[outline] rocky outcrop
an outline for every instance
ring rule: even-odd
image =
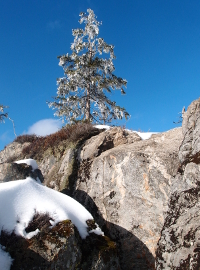
[[[189,162],[194,162],[198,164],[200,163],[200,135],[199,137],[200,131],[200,98],[191,103],[187,110],[188,111],[183,114],[183,122],[182,126],[183,134],[184,137],[180,148],[179,155],[180,163],[185,164]]]
[[[16,176],[18,177],[18,173],[16,173],[18,166],[16,166],[12,167],[11,163],[16,160],[18,159],[18,158],[21,154],[23,147],[24,147],[29,144],[28,143],[22,144],[14,142],[3,148],[5,149],[0,152],[0,183],[2,182],[6,182],[14,179],[15,175]],[[17,178],[15,179],[19,179],[21,178]],[[24,179],[23,177],[22,179]]]
[[[169,209],[162,232],[161,237],[159,241],[159,246],[157,252],[157,269],[178,269],[182,270],[193,269],[200,269],[200,227],[199,223],[200,217],[200,166],[190,162],[190,166],[187,165],[185,171],[188,178],[184,177],[183,181],[191,181],[191,185],[187,182],[188,187],[186,190],[179,192],[173,193],[170,199]]]
[[[39,164],[39,166],[45,179],[44,184],[52,188],[57,190],[72,189],[77,177],[78,165],[77,161],[80,144],[65,144],[65,149],[62,155],[58,159],[58,155],[47,150],[43,158]],[[90,155],[96,156],[100,155],[102,151],[103,152],[115,147],[119,145],[128,144],[141,139],[137,134],[133,133],[131,134],[120,128],[113,128],[107,132],[103,132],[97,135],[86,141],[90,144],[90,149],[88,153],[87,150],[84,154],[86,160]],[[92,142],[94,137],[94,143]]]
[[[72,196],[89,210],[98,224],[109,238],[92,234],[84,240],[81,239],[76,229],[69,220],[58,223],[54,228],[44,225],[40,229],[40,233],[29,240],[16,238],[14,234],[8,237],[4,231],[1,235],[0,244],[4,245],[14,259],[13,269],[32,269],[36,268],[41,269],[132,269],[158,269],[195,270],[200,269],[200,175],[200,98],[191,104],[183,115],[183,127],[153,135],[149,140],[142,140],[137,134],[121,128],[112,128],[99,133],[95,131],[94,136],[89,136],[84,140],[77,142],[62,141],[54,148],[47,148],[35,157],[42,173],[40,177],[27,164],[17,164],[11,163],[15,160],[24,158],[22,149],[30,143],[12,143],[0,152],[0,182],[22,179],[28,176],[44,178],[44,184],[52,188]],[[24,268],[19,264],[21,260],[24,264]],[[31,261],[37,261],[37,265]],[[28,268],[26,263],[30,263]]]
[[[21,155],[23,148],[30,144],[26,142],[22,144],[21,143],[13,142],[5,147],[0,153],[0,165],[3,165],[5,163],[9,163],[14,161],[18,159]]]
[[[78,158],[80,162],[83,160],[90,160],[101,155],[101,153],[109,150],[120,145],[130,144],[137,141],[141,141],[141,140],[140,136],[135,133],[131,133],[127,131],[124,129],[115,127],[98,135],[99,136],[94,136],[90,139],[85,142],[85,143],[79,150]]]
[[[42,184],[44,180],[44,178],[40,170],[41,169],[35,169],[33,170],[32,166],[28,165],[25,163],[20,164],[14,163],[5,163],[1,165],[2,168],[0,168],[4,171],[3,175],[1,172],[0,177],[0,182],[6,182],[21,179],[25,179],[30,176],[31,177],[37,181],[39,180]]]
[[[11,270],[19,269],[23,270],[44,269],[57,269],[61,270],[72,269],[83,269],[81,270],[95,269],[120,270],[119,262],[118,261],[115,242],[110,241],[110,239],[104,236],[99,236],[92,233],[84,240],[82,240],[75,226],[68,220],[60,222],[52,228],[49,228],[50,224],[48,219],[48,215],[44,215],[36,218],[40,219],[40,223],[35,227],[37,220],[27,228],[27,232],[31,232],[31,229],[40,228],[40,232],[35,236],[30,239],[26,239],[13,233],[9,234],[3,231],[0,237],[0,242],[6,249],[14,260],[12,265]]]
[[[31,158],[35,158],[44,177],[44,184],[52,188],[63,192],[73,197],[87,208],[91,213],[104,232],[117,244],[117,251],[119,258],[121,269],[155,269],[155,256],[157,247],[157,243],[160,238],[165,216],[168,209],[168,202],[171,192],[172,185],[178,187],[177,172],[180,167],[178,156],[179,147],[182,141],[182,131],[180,127],[160,134],[154,134],[149,140],[142,140],[136,133],[120,128],[112,128],[110,129],[79,143],[70,143],[67,141],[63,141],[58,144],[56,148],[49,148],[35,157],[31,155]],[[5,155],[6,148],[0,154],[0,158]],[[4,174],[3,169],[3,163],[0,167],[0,173]],[[22,151],[18,155],[22,160],[24,157]]]
[[[173,191],[184,192],[189,188],[196,188],[198,180],[196,164],[185,164],[178,156],[184,147],[182,142],[183,138],[181,127],[169,131],[153,135],[149,140],[142,140],[137,133],[131,132],[121,128],[111,128],[91,137],[85,141],[77,142],[61,141],[54,147],[46,147],[44,151],[32,156],[37,162],[44,178],[43,184],[69,195],[85,206],[103,230],[116,244],[121,269],[155,269],[155,259],[158,241],[164,237],[161,233],[164,223],[166,217],[170,196]],[[12,163],[15,159],[29,158],[23,154],[23,148],[31,143],[20,144],[15,142],[0,152],[0,158],[2,162],[0,166],[0,181],[7,181],[25,178],[27,171],[32,172],[28,165],[22,164],[20,168]],[[94,250],[96,246],[106,239],[91,243],[89,239],[85,244],[87,248],[82,248],[83,241],[80,250],[81,258],[84,258],[84,250]],[[163,258],[163,251],[159,248],[157,254]],[[46,234],[41,232],[41,237]],[[40,242],[35,242],[36,247]],[[115,261],[115,256],[110,258]],[[184,136],[187,132],[185,127]]]
[[[178,152],[182,136],[181,129],[175,129],[168,132],[154,135],[148,140],[141,140],[135,133],[131,144],[128,143],[107,149],[102,147],[102,143],[108,145],[106,138],[109,138],[109,145],[113,145],[110,142],[111,132],[107,131],[102,134],[103,140],[96,136],[87,141],[81,148],[78,156],[80,164],[73,197],[84,205],[95,217],[97,221],[109,234],[112,239],[117,242],[120,256],[120,262],[123,269],[154,269],[154,258],[161,230],[164,223],[164,214],[167,210],[167,205],[170,194],[170,188],[179,167]]]
[[[158,244],[156,263],[157,269],[195,270],[200,269],[200,227],[199,223],[200,217],[200,140],[200,99],[198,99],[189,106],[187,112],[184,113],[183,118],[183,134],[184,138],[180,147],[179,156],[181,164],[179,168],[179,171],[172,186],[172,194],[169,203],[169,208],[162,231],[161,237]]]

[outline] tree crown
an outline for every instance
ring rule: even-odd
[[[0,122],[4,122],[6,120],[4,119],[8,117],[8,114],[6,113],[4,113],[4,109],[8,107],[0,104],[0,112],[3,112],[1,113],[0,114]]]
[[[55,114],[65,118],[70,122],[76,119],[84,119],[96,122],[109,122],[113,119],[122,119],[123,117],[128,118],[129,116],[128,112],[109,99],[105,93],[111,93],[113,90],[120,89],[122,94],[125,94],[124,88],[127,84],[127,81],[113,74],[115,68],[112,60],[115,59],[114,50],[114,46],[106,43],[103,38],[98,38],[100,22],[98,22],[94,13],[91,9],[87,9],[88,14],[81,12],[79,22],[80,24],[85,23],[85,29],[80,28],[71,30],[74,37],[74,41],[71,45],[72,53],[60,56],[59,57],[59,65],[63,68],[65,76],[57,79],[57,95],[54,102],[49,102],[49,106],[57,110]],[[103,58],[102,54],[109,54],[109,57]]]

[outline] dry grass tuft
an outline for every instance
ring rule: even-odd
[[[25,134],[27,135],[21,135],[17,137],[14,141],[15,142],[21,143],[22,144],[26,142],[31,142],[31,143],[35,141],[37,138],[37,136],[35,135],[29,135]]]
[[[37,229],[41,230],[44,227],[50,227],[51,225],[50,220],[53,221],[55,221],[50,217],[49,213],[41,213],[35,212],[33,219],[29,223],[25,230],[27,233],[35,231]]]
[[[77,142],[88,138],[99,133],[96,128],[95,129],[91,123],[85,123],[79,122],[71,125],[67,125],[57,132],[50,135],[44,137],[40,136],[32,135],[25,135],[19,136],[14,140],[17,142],[22,143],[29,142],[31,143],[27,146],[23,148],[22,153],[23,155],[28,156],[27,155],[32,158],[36,156],[39,153],[43,152],[49,148],[53,148],[58,146],[60,142],[66,140],[69,142]]]

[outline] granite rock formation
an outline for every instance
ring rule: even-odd
[[[179,148],[181,144],[183,137],[181,128],[176,128],[167,132],[152,135],[150,139],[146,140],[142,140],[137,134],[126,130],[122,128],[111,128],[110,130],[106,130],[84,141],[73,143],[67,141],[63,141],[53,149],[50,147],[36,156],[25,156],[22,150],[28,144],[13,143],[0,152],[0,158],[3,162],[0,166],[0,171],[1,179],[5,179],[5,166],[10,166],[10,162],[17,159],[31,158],[35,158],[44,177],[44,184],[71,196],[85,206],[91,213],[106,235],[110,237],[113,241],[117,243],[117,252],[121,269],[155,269],[155,258],[158,240],[160,239],[161,233],[168,208],[168,203],[171,193],[172,187],[178,187],[180,179],[176,172],[182,168],[178,156]],[[17,150],[17,154],[12,150],[13,145]]]
[[[2,166],[4,173],[1,173],[0,182],[6,182],[10,181],[17,180],[25,179],[30,176],[31,177],[37,181],[39,180],[42,184],[44,180],[44,178],[40,170],[41,169],[35,169],[33,170],[32,166],[28,165],[25,163],[18,164],[13,162],[9,163],[6,163],[2,164]]]
[[[184,137],[180,148],[179,155],[180,162],[183,164],[186,164],[190,162],[200,163],[200,99],[197,99],[191,103],[186,112],[184,112],[183,117],[182,129]]]
[[[178,171],[179,171],[172,186],[172,194],[169,201],[169,209],[167,213],[158,246],[156,260],[156,269],[196,270],[200,268],[200,187],[200,110],[200,98],[191,104],[183,116],[183,140],[179,152],[180,166]]]
[[[113,145],[110,141],[110,131],[104,132],[104,140],[99,140],[99,136],[93,137],[84,144],[79,150],[78,158],[80,163],[76,182],[74,186],[73,197],[87,208],[112,239],[117,242],[120,256],[120,262],[123,269],[154,269],[154,261],[157,244],[164,221],[164,215],[167,210],[167,205],[171,190],[171,185],[177,172],[179,166],[178,151],[182,136],[181,129],[178,128],[164,133],[154,135],[148,140],[141,140],[135,135],[131,143],[120,144],[116,147],[104,148],[100,142],[103,141],[104,145]],[[105,141],[109,137],[109,144]]]

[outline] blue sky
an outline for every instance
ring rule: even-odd
[[[49,128],[49,122],[53,129],[59,124],[53,116],[53,110],[48,108],[46,101],[52,101],[52,97],[56,95],[56,79],[63,76],[63,70],[58,65],[57,56],[71,52],[70,45],[73,41],[72,29],[82,27],[78,22],[80,11],[86,12],[87,8],[93,9],[99,21],[103,23],[100,29],[99,37],[104,38],[106,42],[115,46],[115,54],[117,58],[114,62],[116,70],[115,74],[127,80],[128,83],[125,96],[121,96],[117,91],[113,93],[112,97],[120,106],[124,106],[131,115],[129,122],[119,121],[118,124],[134,130],[162,132],[178,126],[172,123],[177,120],[183,106],[188,106],[193,100],[199,98],[200,76],[200,1],[183,0],[179,1],[169,0],[103,0],[99,1],[85,0],[62,1],[56,0],[22,0],[14,1],[0,1],[0,84],[1,94],[0,103],[10,107],[6,110],[14,121],[17,136],[26,132],[34,132],[35,125],[43,130]],[[0,124],[0,149],[13,140],[14,136],[11,121],[6,120],[5,124]],[[47,119],[51,119],[48,123]]]

